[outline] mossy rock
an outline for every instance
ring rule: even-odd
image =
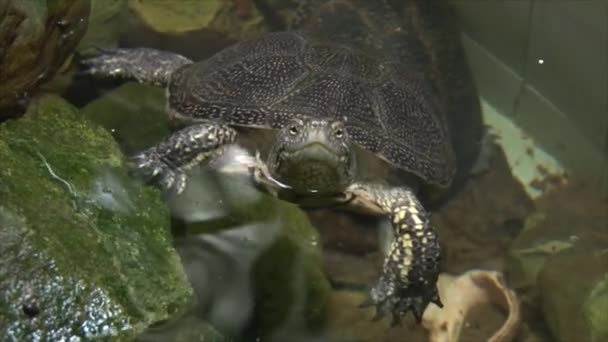
[[[557,253],[572,247],[574,242],[571,237],[575,234],[576,226],[561,225],[558,230],[552,223],[552,220],[548,219],[546,213],[536,213],[531,215],[526,219],[524,227],[516,239],[512,242],[507,259],[507,273],[510,284],[515,288],[530,288],[536,285],[538,274],[547,260]]]
[[[604,242],[582,244],[557,254],[548,260],[539,274],[538,286],[543,316],[557,341],[586,341],[599,342],[608,340],[608,250]]]
[[[91,0],[91,8],[88,29],[79,43],[78,50],[86,50],[93,47],[114,48],[118,46],[118,41],[125,28],[128,11],[128,7],[127,0]]]
[[[608,233],[606,229],[608,202],[594,188],[570,178],[568,185],[555,189],[536,201],[538,212],[528,218],[523,229],[510,248],[507,267],[509,283],[516,288],[527,290],[533,296],[527,296],[530,305],[539,308],[556,341],[604,341],[608,340],[608,253]]]
[[[266,334],[282,326],[292,326],[307,330],[313,330],[322,328],[325,322],[331,287],[322,269],[322,261],[320,251],[320,239],[317,232],[303,212],[295,206],[276,200],[265,203],[277,214],[281,231],[278,237],[270,247],[260,255],[254,267],[254,279],[256,298],[256,334]]]
[[[162,88],[145,85],[133,82],[128,82],[96,99],[82,108],[81,113],[92,121],[101,125],[112,132],[113,137],[118,141],[124,153],[131,154],[143,150],[157,143],[163,137],[169,134],[169,125],[168,116],[165,111],[165,94]]]
[[[182,342],[234,342],[234,340],[224,336],[218,332],[215,328],[207,322],[193,315],[185,315],[176,320],[157,326],[150,328],[136,338],[135,342],[157,342],[161,341]]]
[[[186,191],[178,197],[167,196],[167,201],[173,216],[189,223],[187,227],[189,235],[205,234],[216,239],[224,231],[245,226],[252,227],[251,233],[258,241],[263,240],[263,249],[255,258],[251,272],[253,291],[255,298],[254,309],[256,332],[262,335],[269,333],[282,324],[290,317],[296,317],[300,324],[313,329],[323,323],[331,286],[322,271],[321,254],[318,232],[312,225],[303,211],[296,206],[262,194],[254,188],[249,179],[218,174],[204,167],[204,171],[192,170]],[[128,82],[85,106],[82,111],[89,119],[113,131],[113,135],[126,153],[133,154],[155,144],[169,134],[170,126],[165,110],[164,94],[162,89]],[[209,296],[208,289],[200,297]],[[221,322],[211,322],[219,327]]]
[[[223,255],[222,259],[235,260],[231,263],[251,264],[246,269],[249,273],[246,277],[250,283],[253,299],[251,314],[254,319],[248,324],[247,336],[269,337],[280,331],[317,331],[324,327],[331,288],[322,268],[321,244],[319,234],[306,215],[298,206],[261,193],[253,187],[249,180],[208,171],[191,180],[184,194],[170,202],[174,215],[187,221],[204,218],[203,222],[191,223],[187,226],[189,234],[209,236],[211,241],[223,241],[219,243],[210,243],[209,249],[218,250],[225,244],[232,245],[231,250],[238,251],[247,248],[254,252],[238,253],[234,255]],[[212,276],[236,280],[238,275],[231,274],[236,268]],[[235,241],[246,240],[246,247],[235,247]],[[215,287],[214,291],[222,292],[226,289]],[[243,303],[240,310],[248,310],[247,305]],[[252,258],[247,261],[233,258]],[[206,293],[198,297],[210,296]]]
[[[169,214],[157,190],[132,181],[128,175],[123,157],[109,132],[86,119],[59,97],[47,96],[34,102],[22,119],[4,122],[0,127],[0,255],[0,341],[31,341],[35,336],[43,340],[70,340],[77,338],[112,337],[113,340],[130,340],[152,323],[168,319],[189,308],[193,294],[173,247],[169,229]]]
[[[32,0],[22,1],[0,0],[0,68],[0,119],[21,114],[23,105],[38,88],[42,84],[53,77],[71,55],[87,29],[90,6],[90,0],[75,1],[69,0]]]
[[[536,284],[538,275],[547,261],[557,254],[579,245],[603,240],[608,242],[608,236],[603,235],[602,219],[595,221],[591,219],[585,219],[566,210],[559,212],[553,210],[535,213],[527,218],[523,229],[511,245],[507,260],[507,273],[510,284],[515,288],[531,288]]]
[[[264,19],[254,6],[244,6],[248,1],[202,0],[194,0],[182,1],[178,4],[171,1],[129,0],[129,8],[143,21],[147,27],[156,32],[177,35],[199,31],[206,31],[220,34],[232,40],[240,40],[256,36],[267,30]]]

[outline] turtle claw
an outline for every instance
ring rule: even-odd
[[[178,174],[176,186],[175,190],[178,195],[182,193],[185,189],[187,184],[187,179],[186,174],[180,171]]]
[[[430,300],[430,302],[435,304],[436,305],[440,308],[443,308],[443,304],[441,300],[437,291],[436,290],[434,295]]]
[[[376,321],[382,319],[389,313],[392,315],[391,326],[399,325],[402,319],[407,313],[411,311],[417,323],[420,324],[425,310],[429,303],[434,303],[440,307],[443,306],[439,297],[437,289],[435,284],[431,285],[428,283],[419,284],[415,283],[404,284],[388,280],[383,276],[379,282],[370,292],[370,298],[360,305],[360,307],[368,306],[369,301],[376,306],[376,313],[371,321]]]
[[[114,77],[119,76],[124,72],[121,64],[123,58],[124,60],[126,53],[122,50],[119,49],[111,50],[96,47],[97,53],[88,57],[83,55],[79,62],[80,67],[79,74],[82,76],[87,75],[91,76]]]
[[[161,159],[161,157],[151,148],[130,158],[130,162],[132,169],[134,169],[145,178],[148,183],[156,179],[160,179],[158,182],[163,191],[167,192],[172,191],[179,195],[185,190],[187,182],[187,178],[184,172],[177,168],[173,168]]]
[[[167,164],[163,162],[158,154],[152,149],[147,150],[129,158],[129,162],[132,169],[135,169],[141,174],[149,180],[167,172],[169,168]]]
[[[161,187],[164,191],[168,192],[173,190],[177,195],[181,194],[185,190],[186,186],[186,175],[182,172],[178,170],[168,170],[164,175],[159,183]]]

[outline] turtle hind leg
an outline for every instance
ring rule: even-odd
[[[172,73],[178,68],[184,65],[193,63],[192,61],[180,55],[169,52],[146,48],[121,49],[101,50],[101,53],[88,57],[82,58],[79,62],[82,74],[102,78],[118,78],[126,80],[134,80],[141,83],[159,86],[166,86]]]
[[[426,212],[411,190],[405,187],[391,187],[375,184],[357,183],[352,185],[347,191],[363,202],[381,209],[390,220],[394,231],[394,235],[384,262],[383,269],[380,279],[370,292],[370,296],[364,305],[375,305],[377,310],[375,319],[379,319],[389,313],[393,316],[392,324],[398,324],[400,320],[407,312],[411,311],[419,323],[424,311],[430,302],[442,306],[436,285],[439,273],[440,255],[440,249],[435,231],[432,227]]]
[[[164,191],[174,190],[178,195],[185,190],[187,181],[186,171],[198,165],[211,162],[222,153],[224,146],[233,143],[236,138],[236,132],[228,126],[214,123],[201,123],[184,128],[174,133],[156,145],[130,158],[131,165],[148,180],[157,179]]]

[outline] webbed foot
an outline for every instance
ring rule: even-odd
[[[130,158],[130,162],[133,168],[145,178],[149,182],[158,179],[158,183],[163,191],[168,192],[173,190],[175,193],[180,194],[185,190],[187,182],[186,174],[178,168],[169,164],[162,160],[161,156],[156,152],[156,148],[153,147]]]
[[[89,57],[82,58],[79,63],[81,67],[81,74],[102,78],[119,78],[127,80],[135,80],[142,83],[160,86],[166,86],[171,74],[179,67],[183,65],[193,63],[188,59],[178,54],[147,48],[135,48],[133,49],[98,49],[99,53]]]
[[[221,154],[223,146],[234,142],[236,137],[236,132],[228,126],[210,122],[189,126],[172,134],[156,145],[130,158],[132,168],[138,171],[148,181],[158,179],[160,187],[166,191],[173,190],[179,195],[185,190],[187,183],[186,171],[198,165],[208,163]]]
[[[420,284],[405,284],[397,280],[388,278],[383,276],[372,289],[367,300],[360,305],[363,307],[372,306],[376,306],[376,313],[372,320],[375,321],[380,320],[390,313],[392,317],[391,326],[399,325],[401,320],[407,313],[411,311],[415,318],[417,323],[420,323],[424,312],[429,303],[433,303],[440,307],[443,307],[435,283],[424,282]]]

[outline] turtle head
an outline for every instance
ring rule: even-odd
[[[287,122],[285,126],[278,131],[270,150],[267,163],[271,176],[297,193],[315,195],[334,194],[342,192],[354,180],[356,164],[350,138],[342,122],[334,120],[321,119],[298,116]]]

